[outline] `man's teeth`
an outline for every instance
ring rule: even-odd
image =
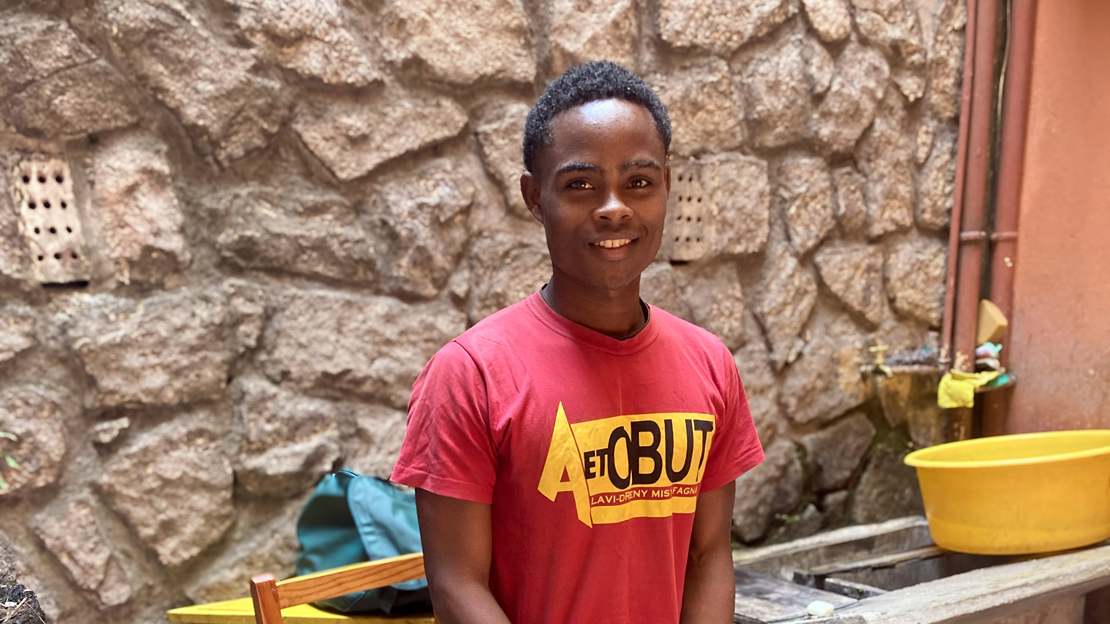
[[[616,248],[621,247],[630,243],[632,239],[617,239],[613,240],[607,240],[599,241],[597,244],[602,247],[607,248]]]

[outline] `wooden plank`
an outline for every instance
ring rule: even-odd
[[[734,623],[743,624],[762,624],[806,616],[806,607],[815,600],[822,600],[838,607],[854,604],[856,600],[844,596],[794,584],[790,582],[736,568],[735,572],[736,586],[735,609]]]
[[[849,622],[865,624],[981,624],[992,619],[1017,615],[1038,609],[1049,603],[1072,596],[1079,596],[1110,585],[1110,544],[1079,551],[980,569],[913,586],[863,600],[832,617],[808,620],[807,624],[845,624]]]
[[[166,611],[168,621],[177,624],[255,624],[254,613],[251,597],[240,599],[188,606]],[[330,612],[306,604],[282,609],[284,624],[434,624],[435,620],[431,614],[417,614],[399,617],[389,617],[382,615],[354,614],[348,615]]]
[[[898,565],[936,557],[943,555],[947,552],[935,546],[927,546],[927,547],[901,552],[888,553],[871,557],[853,560],[836,562],[811,568],[806,572],[815,577],[824,577],[840,573],[894,567]]]
[[[781,577],[790,570],[805,569],[847,559],[864,557],[879,553],[901,551],[933,545],[926,519],[921,516],[911,516],[877,524],[852,526],[781,544],[753,549],[738,550],[733,552],[734,565],[752,571],[775,577]]]
[[[277,587],[282,608],[295,605],[313,602],[357,591],[391,585],[396,583],[424,578],[425,574],[422,552],[395,557],[360,563],[288,579],[277,583]]]

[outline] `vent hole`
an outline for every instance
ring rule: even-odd
[[[686,220],[688,222],[692,220],[692,217],[688,216],[687,215]]]
[[[71,227],[67,226],[66,229],[67,233],[72,233],[72,231]]]
[[[28,208],[32,210],[34,210],[36,207],[36,203],[34,202],[29,202],[28,204]]]
[[[702,198],[700,197],[697,198],[697,203],[701,203],[702,202]]]
[[[52,227],[48,229],[51,234],[55,234],[57,233],[56,228]]]
[[[697,239],[696,237],[696,242],[700,243],[701,241],[700,237],[698,237]]]
[[[25,174],[22,178],[24,184],[28,184],[30,181],[30,177],[26,175]]]
[[[45,201],[43,202],[43,206],[45,209],[49,209],[51,206],[50,202],[49,201]]]
[[[34,228],[34,234],[38,234],[40,233],[40,229],[38,227]]]
[[[691,238],[690,237],[686,237],[685,241],[688,242],[690,242]]]
[[[698,217],[695,221],[700,223],[702,221],[701,217]]]
[[[67,208],[67,205],[65,201],[62,201],[60,204],[61,209],[63,209],[63,210]]]
[[[61,254],[59,253],[55,253],[54,256],[55,259],[59,259],[61,258]]]
[[[64,176],[58,175],[55,178],[55,179],[58,184],[62,184],[64,180],[63,177]]]
[[[71,252],[71,255],[73,259],[78,259],[78,254],[75,252]]]
[[[41,174],[38,178],[39,183],[45,183],[46,181],[46,180],[45,176],[41,176]]]
[[[680,237],[675,236],[677,237],[675,237],[675,242],[679,242],[680,241]]]
[[[43,261],[44,257],[45,256],[39,255],[38,254],[37,259],[39,262]]]

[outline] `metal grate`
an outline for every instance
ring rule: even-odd
[[[34,279],[43,284],[68,284],[88,281],[91,273],[86,244],[76,203],[68,164],[60,159],[26,160],[17,165],[13,173],[15,198],[19,205],[21,221],[20,229],[27,242]]]

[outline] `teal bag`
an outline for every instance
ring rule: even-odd
[[[401,491],[385,480],[359,475],[346,469],[324,477],[306,504],[298,520],[296,531],[300,547],[295,566],[296,575],[300,576],[336,567],[422,551],[414,493]],[[361,591],[317,602],[315,606],[345,613],[381,611],[388,615],[400,610],[432,609],[425,578],[380,588]]]

